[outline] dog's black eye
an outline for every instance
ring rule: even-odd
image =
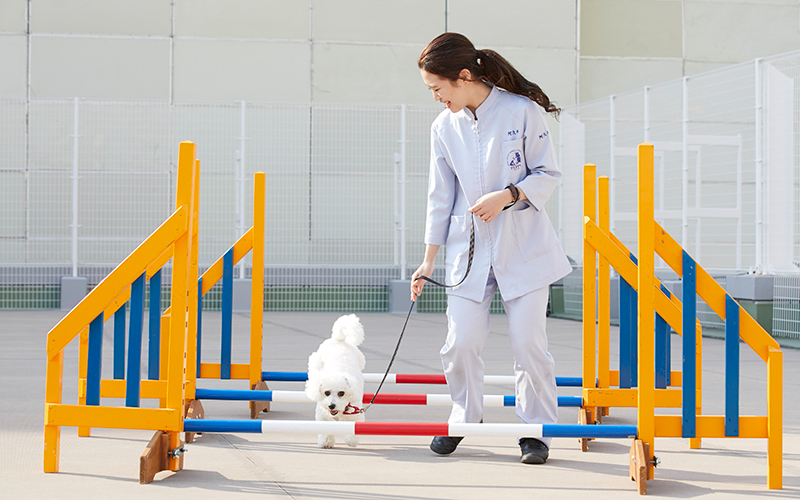
[[[343,397],[345,393],[344,391],[339,391],[338,394],[339,397]]]
[[[325,391],[325,396],[330,396],[330,391]]]

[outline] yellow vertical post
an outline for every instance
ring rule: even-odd
[[[767,426],[768,448],[768,466],[767,485],[769,489],[782,489],[782,459],[783,441],[782,437],[783,417],[783,352],[769,345],[767,361]]]
[[[79,384],[78,405],[86,405],[86,387],[88,368],[88,326],[80,332],[79,349]],[[78,437],[89,437],[91,434],[91,427],[79,426],[78,429]]]
[[[598,388],[609,388],[610,379],[609,366],[610,348],[610,266],[608,260],[599,252],[598,273],[598,376]],[[601,175],[598,179],[598,227],[607,234],[610,230],[609,203],[609,178]]]
[[[695,377],[696,385],[695,389],[696,393],[696,415],[701,415],[702,411],[702,326],[699,321],[696,321],[696,346],[695,350],[696,354],[696,360]],[[689,438],[690,449],[700,449],[702,437],[695,437],[693,438]]]
[[[162,315],[160,319],[161,320],[160,339],[159,377],[162,381],[167,379],[167,370],[168,360],[171,317],[171,309],[168,307]],[[166,397],[159,398],[159,408],[166,408]]]
[[[654,149],[652,144],[643,143],[638,146],[638,252],[639,256],[638,269],[638,408],[637,419],[640,439],[647,445],[648,461],[652,461],[654,454],[655,421],[654,408],[655,399],[654,350],[654,294],[653,290],[654,276],[654,246],[655,242],[654,221],[654,194],[653,167]],[[648,467],[648,478],[653,479],[653,467]]]
[[[250,373],[250,387],[254,388],[257,383],[261,381],[262,375],[263,312],[264,268],[265,198],[266,178],[264,172],[256,172],[254,178],[253,234],[252,247],[252,266],[250,320],[250,359],[249,363]]]
[[[167,408],[176,410],[176,418],[182,419],[185,395],[187,332],[187,300],[189,268],[189,260],[191,255],[192,231],[194,224],[194,217],[192,203],[196,153],[196,144],[187,141],[180,142],[177,180],[176,209],[182,207],[187,208],[187,232],[181,235],[174,243],[172,287],[171,294],[171,307],[167,370]],[[178,432],[170,432],[170,450],[179,447],[180,441]],[[180,469],[179,459],[170,457],[169,469],[175,471]]]
[[[198,291],[199,239],[198,233],[199,223],[199,205],[200,173],[200,160],[195,160],[194,165],[192,232],[192,240],[190,254],[190,263],[188,279],[187,302],[188,315],[187,320],[187,334],[186,381],[185,400],[191,400],[195,398],[196,381],[197,339],[197,311]]]
[[[52,358],[48,360],[46,370],[46,404],[62,404],[63,371],[64,355],[62,350]],[[45,425],[44,432],[44,457],[43,464],[44,472],[55,473],[59,471],[60,447],[60,426],[50,425]]]
[[[583,258],[583,359],[582,376],[584,389],[591,389],[596,387],[596,316],[595,312],[596,290],[596,252],[586,239],[584,229]],[[584,219],[595,220],[596,203],[595,188],[596,166],[592,164],[585,164],[584,169],[584,196],[583,203]],[[588,408],[591,413],[592,420],[594,420],[594,408]]]

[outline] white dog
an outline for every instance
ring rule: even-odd
[[[310,399],[317,402],[315,417],[317,421],[364,421],[364,416],[360,409],[363,397],[364,381],[362,371],[365,365],[365,357],[358,347],[364,340],[364,328],[355,314],[339,317],[333,325],[331,338],[322,342],[317,351],[310,355],[308,365],[308,378],[305,392]],[[318,438],[318,447],[323,448],[333,448],[336,436],[320,434]],[[345,435],[344,440],[347,445],[354,447],[359,443],[356,435]]]

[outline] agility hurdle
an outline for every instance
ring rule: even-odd
[[[638,154],[638,261],[608,230],[607,178],[597,179],[601,198],[599,225],[594,221],[595,193],[595,166],[586,164],[584,182],[584,319],[583,402],[596,415],[598,408],[618,405],[622,397],[636,400],[638,436],[632,447],[631,457],[641,457],[631,465],[631,477],[637,480],[640,493],[646,493],[646,480],[654,478],[656,437],[689,437],[691,447],[699,447],[700,438],[766,438],[768,442],[767,459],[768,463],[767,486],[771,489],[782,489],[782,399],[783,357],[779,344],[654,220],[653,195],[653,145],[640,144]],[[700,415],[698,389],[702,373],[700,361],[702,340],[696,317],[696,298],[698,294],[725,323],[725,415]],[[613,381],[608,365],[608,266],[612,266],[635,295],[635,302],[626,302],[636,307],[636,329],[623,332],[623,310],[620,316],[620,340],[627,343],[621,351],[621,363],[617,378]],[[739,416],[739,343],[740,339],[753,349],[767,365],[767,416]],[[654,275],[654,255],[659,255],[682,279],[682,304],[657,281]],[[682,335],[683,362],[681,372],[671,372],[669,365],[669,327]],[[655,415],[655,407],[673,406],[682,408],[682,415]],[[636,385],[629,388],[608,388],[614,383]],[[598,321],[596,326],[594,304],[599,295]],[[666,389],[668,382],[683,387],[679,389]],[[626,321],[634,317],[628,308]],[[599,279],[599,290],[595,290],[595,279]]]
[[[197,323],[196,370],[189,377],[193,382],[187,392],[188,399],[195,399],[196,378],[217,379],[240,379],[249,380],[251,390],[268,390],[268,385],[262,381],[263,310],[264,274],[264,235],[266,178],[264,172],[257,172],[254,178],[253,225],[221,256],[199,278],[197,284]],[[234,266],[252,250],[252,276],[251,283],[249,364],[235,364],[231,362]],[[221,357],[219,363],[201,363],[202,329],[202,297],[222,279]],[[250,399],[251,418],[255,418],[262,411],[269,411],[269,403],[259,403],[257,399]]]
[[[197,198],[199,190],[199,162],[196,158],[196,145],[190,142],[181,142],[179,150],[176,203],[175,211],[47,334],[47,360],[44,443],[44,472],[58,472],[60,459],[60,426],[77,426],[85,436],[90,427],[156,430],[155,440],[165,447],[161,468],[176,471],[183,467],[182,446],[179,435],[183,428],[186,345],[191,341],[193,327],[193,287],[188,286],[196,277],[197,241]],[[154,290],[161,268],[172,257],[172,285],[169,310],[162,316],[160,336],[157,345],[166,347],[168,354],[159,365],[159,380],[141,381],[141,337],[144,309],[145,283],[149,277]],[[105,313],[118,310],[128,297],[132,298],[127,380],[101,380],[102,363],[103,325]],[[87,354],[79,367],[79,377],[86,377],[79,384],[79,405],[64,404],[62,391],[64,348],[79,335],[83,341],[80,349]],[[121,397],[125,397],[125,407],[100,406],[100,397]],[[159,409],[139,408],[140,397],[158,398],[161,402]],[[115,376],[119,375],[118,350],[115,343]]]

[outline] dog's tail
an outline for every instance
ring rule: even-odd
[[[334,324],[332,330],[332,338],[337,341],[344,342],[353,346],[358,346],[364,341],[364,329],[358,317],[354,314],[339,317]]]

